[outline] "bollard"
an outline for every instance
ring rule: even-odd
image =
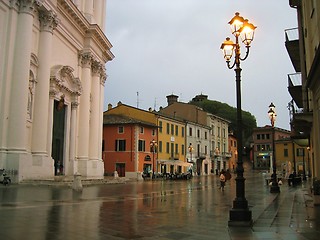
[[[74,175],[74,179],[73,184],[72,186],[73,190],[78,191],[82,191],[83,187],[81,181],[81,175],[80,173],[76,173]]]

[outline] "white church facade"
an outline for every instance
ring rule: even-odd
[[[47,0],[0,0],[0,142],[0,169],[5,168],[15,182],[31,179],[45,179],[52,178],[56,175],[72,176],[79,172],[83,177],[95,179],[103,178],[104,168],[101,155],[102,141],[104,86],[106,79],[106,63],[114,58],[110,50],[112,46],[103,31],[106,17],[106,0]]]

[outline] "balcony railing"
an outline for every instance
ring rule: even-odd
[[[302,82],[301,73],[296,73],[292,74],[288,74],[288,90],[292,98],[298,107],[301,108],[303,107],[302,87]]]
[[[313,113],[310,111],[305,110],[307,109],[300,108],[296,105],[294,101],[292,101],[294,100],[290,101],[288,105],[290,120],[291,127],[292,132],[295,137],[298,137],[302,135],[307,136],[310,134],[313,119]]]

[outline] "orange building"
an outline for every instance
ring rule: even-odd
[[[140,178],[143,171],[155,171],[157,156],[156,148],[151,147],[152,141],[157,142],[157,125],[153,123],[154,113],[132,107],[122,104],[112,109],[110,108],[104,113],[103,130],[103,146],[102,153],[104,164],[104,170],[106,175],[112,175],[116,170],[120,177],[136,178]]]
[[[235,169],[237,165],[238,154],[237,151],[237,140],[233,133],[229,133],[228,138],[228,143],[229,141],[228,147],[229,145],[229,151],[228,151],[231,155],[231,156],[229,160],[229,169],[233,171],[235,171]]]

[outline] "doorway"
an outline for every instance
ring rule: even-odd
[[[54,171],[55,175],[63,175],[64,173],[64,157],[65,129],[65,119],[66,107],[64,104],[64,100],[62,97],[60,101],[54,101],[53,120],[52,141],[52,152],[51,156],[54,160]]]
[[[118,174],[119,177],[125,177],[125,163],[116,163],[116,170]]]

